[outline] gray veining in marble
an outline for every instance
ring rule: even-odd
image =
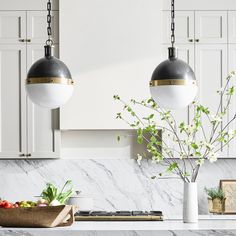
[[[72,179],[76,189],[80,189],[86,194],[91,195],[94,199],[96,210],[153,210],[158,209],[163,211],[166,216],[178,215],[182,215],[182,193],[183,183],[177,178],[152,180],[151,176],[155,175],[162,167],[145,162],[140,166],[133,160],[96,160],[92,159],[84,160],[71,160],[62,159],[58,160],[0,160],[0,197],[8,199],[12,201],[28,199],[34,199],[33,196],[39,195],[46,182],[50,181],[61,186],[67,179]],[[207,199],[203,189],[205,186],[210,187],[219,185],[219,179],[236,179],[236,160],[222,159],[213,164],[207,164],[201,169],[198,181],[199,197],[199,214],[207,214]]]
[[[6,231],[0,232],[0,236],[54,236],[106,236],[156,236],[160,235],[161,236],[236,236],[236,231],[234,230],[202,230],[197,231],[199,230],[192,231],[194,230],[178,231],[172,231],[168,230],[168,231],[136,231],[94,231],[74,232],[70,232],[66,233],[65,231],[61,232],[60,231],[56,232],[51,232],[43,233],[39,231],[35,232],[17,231]]]

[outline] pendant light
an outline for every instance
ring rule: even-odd
[[[44,47],[45,52],[45,56],[34,63],[29,70],[27,75],[26,84],[26,91],[28,96],[32,102],[38,105],[43,107],[52,109],[57,108],[61,106],[67,102],[72,95],[73,91],[73,82],[70,71],[64,63],[55,57],[53,55],[53,42],[51,38],[51,19],[52,21],[51,10],[52,8],[51,1],[49,0],[47,4],[47,12],[48,10],[47,21],[48,25],[47,30],[48,38]]]
[[[189,105],[194,99],[197,93],[198,89],[194,72],[188,64],[178,58],[177,52],[177,48],[174,47],[175,39],[175,21],[174,23],[175,15],[175,4],[174,0],[171,0],[171,47],[168,48],[168,52],[169,58],[158,65],[154,71],[150,83],[150,89],[151,95],[155,102],[161,107],[174,110],[183,108]]]

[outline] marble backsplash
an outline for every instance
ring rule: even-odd
[[[144,161],[140,167],[135,160],[110,160],[106,159],[102,160],[88,159],[78,160],[59,159],[61,160],[0,160],[0,197],[14,201],[19,200],[28,200],[33,199],[33,196],[39,195],[46,182],[50,182],[61,185],[68,179],[72,180],[76,189],[82,190],[84,194],[91,195],[94,199],[94,210],[162,210],[166,216],[170,217],[182,214],[182,207],[183,183],[178,179],[172,178],[151,180],[151,177],[159,171],[161,167]],[[201,169],[198,180],[199,196],[199,214],[207,214],[207,201],[206,196],[203,190],[205,186],[210,187],[217,186],[220,179],[236,179],[236,159],[219,159],[215,164],[206,163]]]

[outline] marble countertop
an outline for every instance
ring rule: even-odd
[[[61,232],[98,231],[183,231],[194,230],[198,231],[205,230],[236,230],[236,219],[204,219],[206,220],[201,219],[198,223],[183,223],[182,220],[166,220],[162,222],[160,221],[144,221],[140,222],[136,221],[132,221],[126,222],[122,221],[116,222],[118,221],[114,221],[108,222],[110,221],[96,222],[92,221],[76,222],[70,227],[45,228],[8,228],[0,227],[0,236],[2,232],[33,232],[38,231],[46,233],[49,232],[57,232],[57,231]]]

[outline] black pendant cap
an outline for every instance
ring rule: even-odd
[[[166,60],[159,64],[153,72],[151,80],[196,80],[195,74],[194,73],[191,67],[185,62],[177,58],[177,49],[172,47],[170,48],[169,49],[169,59]]]
[[[67,66],[61,61],[55,57],[53,55],[53,50],[52,46],[48,45],[46,45],[45,48],[45,57],[42,58],[35,62],[31,67],[27,75],[27,78],[47,77],[55,77],[71,79],[71,74]]]

